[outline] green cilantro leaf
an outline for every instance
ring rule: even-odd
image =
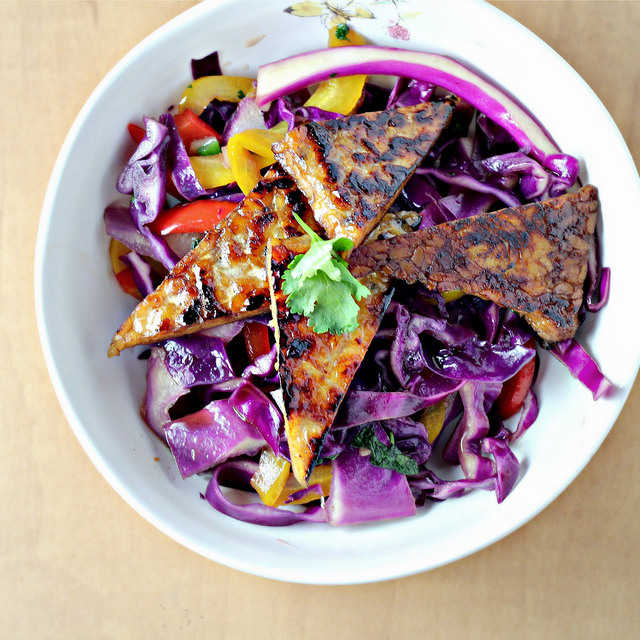
[[[304,288],[292,292],[287,299],[287,303],[292,312],[299,313],[308,317],[308,324],[317,333],[330,332],[334,334],[350,332],[357,328],[358,324],[357,317],[359,307],[353,299],[350,288],[330,278],[325,272],[321,271],[313,277],[308,278]]]
[[[346,23],[342,23],[337,25],[335,35],[338,40],[349,40],[348,35],[349,31],[349,27]]]
[[[246,95],[243,90],[238,90],[237,95],[238,99],[242,100],[242,99],[246,97]]]
[[[389,446],[385,445],[376,437],[374,427],[369,425],[361,430],[351,442],[351,446],[356,447],[365,447],[371,451],[370,460],[372,465],[389,469],[394,470],[404,475],[415,475],[419,471],[417,463],[409,456],[405,454],[395,445],[394,441],[393,434],[389,432],[389,436],[391,443]]]
[[[335,334],[347,333],[356,329],[358,325],[357,317],[359,308],[356,302],[371,294],[370,290],[352,276],[345,261],[339,256],[339,252],[349,250],[353,245],[352,241],[346,238],[336,238],[332,240],[323,240],[294,213],[301,227],[311,238],[311,245],[307,253],[295,257],[283,275],[283,291],[287,296],[286,303],[291,311],[307,317],[309,326],[317,333],[329,332]]]

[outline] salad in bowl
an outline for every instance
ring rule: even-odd
[[[499,89],[453,59],[441,55],[370,45],[347,23],[330,28],[328,47],[259,67],[256,80],[222,74],[217,51],[192,62],[192,78],[175,109],[127,126],[137,147],[117,179],[117,190],[130,197],[128,205],[107,206],[105,219],[114,274],[124,291],[142,300],[115,334],[108,355],[143,345],[148,364],[141,414],[149,427],[169,448],[183,478],[209,473],[205,498],[219,512],[256,525],[289,525],[302,521],[354,524],[414,515],[425,502],[459,497],[471,489],[491,490],[502,503],[517,482],[520,464],[511,447],[536,421],[539,403],[533,387],[537,358],[555,356],[598,400],[612,386],[575,336],[587,313],[599,312],[608,298],[610,271],[600,266],[596,225],[598,194],[592,185],[579,189],[579,160],[562,152],[535,119]],[[224,486],[252,490],[260,500],[235,502]],[[369,82],[371,74],[393,76],[390,90]],[[437,475],[443,465],[460,470],[459,477]]]
[[[632,315],[631,239],[634,222],[622,214],[637,195],[637,173],[620,137],[602,106],[574,71],[528,32],[486,3],[469,1],[464,19],[451,3],[433,2],[404,23],[411,36],[389,27],[396,4],[370,3],[364,12],[304,14],[302,3],[260,3],[202,3],[159,30],[118,64],[86,104],[63,147],[48,191],[39,237],[36,289],[41,337],[51,376],[65,413],[88,456],[119,493],[152,524],[205,557],[251,573],[298,582],[347,583],[397,577],[442,565],[481,548],[519,527],[557,496],[587,463],[615,420],[637,372],[638,339],[620,324]],[[578,112],[549,97],[570,94]],[[601,136],[584,135],[597,123]]]

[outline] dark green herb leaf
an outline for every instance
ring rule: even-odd
[[[338,40],[349,40],[348,38],[349,28],[347,24],[343,23],[337,26],[335,34]]]
[[[372,465],[389,469],[394,470],[404,475],[414,475],[418,473],[418,465],[412,458],[403,453],[394,443],[393,434],[389,433],[391,445],[386,446],[378,439],[372,426],[368,425],[361,430],[352,441],[351,446],[360,448],[365,447],[371,451],[370,460]]]

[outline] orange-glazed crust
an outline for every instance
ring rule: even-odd
[[[190,252],[174,268],[157,289],[140,303],[114,336],[109,351],[109,356],[117,355],[124,349],[194,332],[222,323],[267,312],[269,307],[269,295],[265,261],[266,245],[268,238],[286,238],[303,234],[293,215],[294,211],[304,218],[310,219],[310,212],[305,199],[291,178],[278,167],[274,167],[247,197]]]
[[[373,112],[322,122],[308,122],[294,129],[281,141],[272,146],[276,159],[295,180],[311,206],[316,220],[329,238],[348,237],[358,246],[376,226],[413,172],[433,146],[449,122],[453,109],[452,100],[447,100],[378,112]]]

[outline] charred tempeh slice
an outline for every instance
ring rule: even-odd
[[[275,249],[276,260],[270,259],[270,285],[278,345],[280,378],[283,397],[286,430],[294,473],[299,482],[304,484],[321,452],[323,439],[333,423],[339,406],[378,328],[391,293],[387,292],[391,279],[380,274],[370,274],[361,281],[373,292],[370,297],[359,302],[359,327],[356,331],[338,336],[314,333],[308,326],[307,318],[291,314],[288,309],[281,289],[282,275],[289,261],[297,254],[308,250],[308,237],[280,241]],[[387,214],[366,241],[411,232],[421,220],[414,212],[395,211]],[[318,388],[323,389],[319,394],[313,391]]]
[[[449,222],[402,236],[365,245],[352,253],[350,264],[354,276],[376,271],[409,282],[420,281],[430,288],[440,291],[460,290],[510,308],[521,314],[541,338],[550,342],[561,341],[573,337],[578,327],[578,313],[583,300],[583,286],[587,271],[588,254],[593,247],[593,234],[596,226],[598,195],[594,186],[587,185],[577,192],[543,201]]]
[[[297,236],[303,233],[293,216],[293,212],[308,220],[313,218],[304,197],[292,180],[279,167],[274,167],[247,197],[188,254],[178,263],[157,289],[143,300],[115,334],[108,352],[109,356],[119,355],[122,350],[136,345],[151,343],[201,330],[214,325],[269,311],[269,294],[265,261],[267,239]]]
[[[274,243],[270,249],[269,272],[273,316],[277,319],[276,339],[278,344],[280,384],[283,394],[286,433],[294,476],[304,486],[320,452],[326,433],[333,422],[341,402],[379,326],[387,301],[388,277],[371,273],[361,280],[373,293],[359,302],[358,327],[352,332],[340,335],[316,334],[307,324],[307,318],[291,313],[286,305],[286,297],[282,290],[282,275],[293,258],[308,249],[308,237]]]
[[[348,237],[357,247],[376,226],[413,172],[432,147],[449,121],[453,110],[453,100],[362,114],[318,123],[310,122],[295,128],[281,141],[271,145],[275,156],[282,166],[294,179],[307,198],[316,220],[329,238]]]

